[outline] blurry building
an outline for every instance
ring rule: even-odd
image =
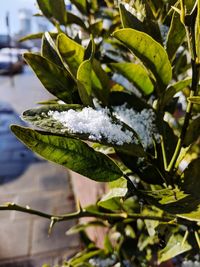
[[[19,9],[19,22],[20,24],[19,35],[23,36],[31,33],[32,31],[32,25],[31,21],[32,17],[32,13],[31,10],[23,8],[24,9]]]

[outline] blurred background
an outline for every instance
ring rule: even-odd
[[[35,107],[39,101],[51,99],[52,97],[43,87],[37,78],[23,60],[22,54],[28,51],[37,52],[40,48],[40,40],[31,40],[23,42],[19,42],[20,38],[28,34],[53,30],[48,22],[40,16],[32,16],[38,12],[35,0],[1,0],[0,3],[0,205],[6,202],[14,202],[23,206],[27,205],[34,209],[53,214],[65,213],[74,210],[74,203],[72,191],[67,171],[61,167],[43,160],[35,155],[14,137],[9,128],[11,124],[20,124],[26,126],[26,124],[20,119],[20,115],[24,110]],[[65,232],[74,222],[62,223],[56,226],[51,236],[48,238],[48,233],[49,221],[41,218],[27,215],[12,211],[0,211],[0,266],[24,266],[33,267],[40,266],[44,263],[54,264],[60,261],[63,257],[67,257],[73,254],[79,243],[77,237],[66,237]]]

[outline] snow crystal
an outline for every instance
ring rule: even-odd
[[[131,108],[127,108],[127,107],[126,103],[122,105],[113,107],[114,113],[115,116],[122,121],[132,128],[137,133],[144,148],[147,149],[148,147],[152,147],[153,143],[153,138],[156,142],[160,142],[160,136],[158,133],[157,128],[155,122],[155,114],[153,110],[151,109],[144,109],[140,112],[138,112]]]
[[[124,143],[128,143],[135,142],[134,137],[132,132],[128,130],[123,131],[122,128],[123,128],[121,124],[117,124],[113,123],[109,115],[108,109],[101,109],[95,110],[89,107],[84,107],[81,111],[77,110],[73,110],[71,109],[67,111],[60,112],[56,111],[49,111],[48,114],[50,116],[54,119],[58,121],[65,127],[66,127],[66,131],[73,133],[85,134],[89,134],[89,140],[101,141],[103,139],[107,139],[109,143],[119,145],[123,145]]]
[[[118,145],[122,145],[125,143],[138,143],[138,140],[134,136],[133,132],[128,130],[124,130],[122,124],[113,122],[109,114],[109,110],[106,108],[100,108],[99,105],[97,110],[90,107],[86,107],[81,110],[70,110],[61,112],[55,111],[49,111],[48,114],[50,116],[55,120],[59,121],[63,126],[62,131],[67,131],[73,133],[88,134],[90,140],[100,141],[105,138],[109,143]],[[152,147],[153,143],[153,139],[159,142],[160,138],[155,123],[155,113],[150,109],[145,109],[140,112],[138,112],[131,108],[127,108],[126,104],[122,105],[113,107],[113,115],[122,122],[123,122],[133,129],[137,134],[139,138],[141,143],[145,149]]]

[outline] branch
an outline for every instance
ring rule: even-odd
[[[56,215],[44,213],[40,211],[32,209],[28,207],[23,207],[18,205],[14,203],[5,203],[4,205],[0,205],[0,210],[12,210],[21,212],[29,214],[35,215],[54,221],[54,223],[61,221],[65,221],[85,217],[90,217],[102,219],[106,220],[111,221],[111,220],[122,221],[125,219],[135,219],[150,220],[154,220],[164,222],[169,222],[175,219],[177,218],[174,216],[166,216],[162,217],[160,216],[155,216],[145,215],[134,213],[129,214],[124,212],[122,213],[106,213],[95,211],[82,209],[77,211],[73,213],[58,215]]]

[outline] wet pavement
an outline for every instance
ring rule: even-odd
[[[31,208],[54,214],[66,213],[74,210],[74,200],[69,176],[67,170],[55,164],[42,160],[29,150],[19,141],[15,137],[10,130],[9,125],[14,123],[24,125],[19,116],[24,110],[35,107],[37,102],[53,98],[43,87],[35,75],[26,66],[23,74],[16,75],[11,79],[7,76],[0,76],[0,204],[7,202],[12,202],[24,206],[29,205]],[[76,250],[79,243],[78,237],[65,237],[65,232],[72,224],[73,222],[57,224],[52,235],[48,237],[49,220],[13,211],[0,211],[0,266],[16,266],[16,262],[20,262],[20,266],[40,266],[44,263],[55,263],[67,253],[68,256]],[[34,261],[33,265],[29,263]]]

